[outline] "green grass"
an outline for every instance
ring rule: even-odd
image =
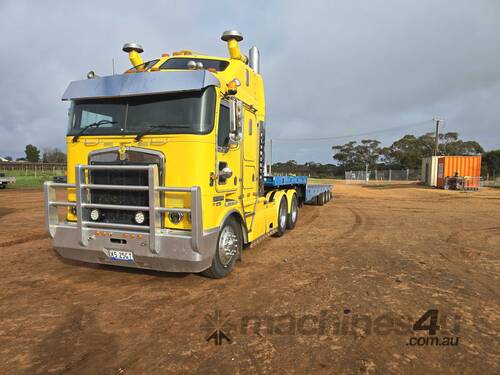
[[[6,177],[16,177],[16,182],[12,184],[7,184],[7,189],[38,188],[42,188],[44,182],[52,179],[54,175],[52,171],[38,171],[35,177],[34,171],[16,171],[10,171],[0,170],[0,173],[4,173]],[[56,175],[64,175],[64,171],[55,171]]]
[[[11,184],[7,184],[7,189],[30,188],[41,188],[43,185],[44,181],[51,180],[52,178],[53,177],[45,176],[16,176],[16,182]]]

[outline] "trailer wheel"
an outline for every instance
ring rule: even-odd
[[[323,206],[325,203],[325,195],[324,193],[320,193],[317,198],[318,204],[318,205]]]
[[[294,194],[292,199],[290,212],[287,216],[287,229],[293,229],[295,226],[297,222],[298,218],[298,200],[296,194]]]
[[[220,231],[211,267],[202,272],[203,275],[212,278],[222,278],[226,276],[231,272],[238,257],[242,250],[243,242],[243,238],[240,225],[236,221],[234,218],[230,217],[225,223]]]
[[[286,198],[283,196],[281,199],[279,208],[278,213],[278,217],[277,232],[275,232],[273,236],[276,237],[281,237],[285,233],[287,226],[287,205]]]

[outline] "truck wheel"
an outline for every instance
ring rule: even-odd
[[[278,213],[278,217],[277,232],[272,236],[276,237],[280,237],[285,233],[287,226],[287,205],[286,198],[283,196],[281,199]]]
[[[222,278],[226,276],[231,272],[238,257],[242,250],[243,238],[240,226],[234,218],[230,217],[225,223],[220,231],[211,267],[202,272],[203,275],[212,278]]]
[[[292,199],[291,206],[291,211],[287,216],[287,226],[286,224],[287,229],[293,229],[295,226],[297,222],[298,218],[298,202],[296,194],[294,194]]]

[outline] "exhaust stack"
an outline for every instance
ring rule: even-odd
[[[127,43],[123,46],[122,50],[127,53],[128,53],[129,57],[130,60],[133,67],[138,66],[143,64],[143,61],[140,55],[143,51],[143,49],[141,45],[137,43],[131,42],[132,43]]]
[[[249,66],[253,69],[255,73],[260,74],[260,53],[257,47],[254,46],[250,48],[249,53]]]
[[[243,62],[247,64],[248,60],[247,56],[243,55],[240,50],[238,42],[243,41],[243,36],[239,31],[235,30],[228,30],[223,32],[221,39],[226,42],[227,41],[229,54],[231,59],[241,60]]]

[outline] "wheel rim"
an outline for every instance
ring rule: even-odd
[[[286,221],[287,215],[286,208],[286,204],[281,204],[280,209],[279,223],[281,228],[285,228],[286,226]]]
[[[291,214],[291,218],[293,223],[295,223],[297,219],[298,210],[297,207],[297,200],[295,199],[292,200]]]
[[[231,226],[225,226],[222,231],[219,239],[218,250],[219,259],[224,267],[228,266],[233,258],[238,252],[238,238],[234,230]]]

